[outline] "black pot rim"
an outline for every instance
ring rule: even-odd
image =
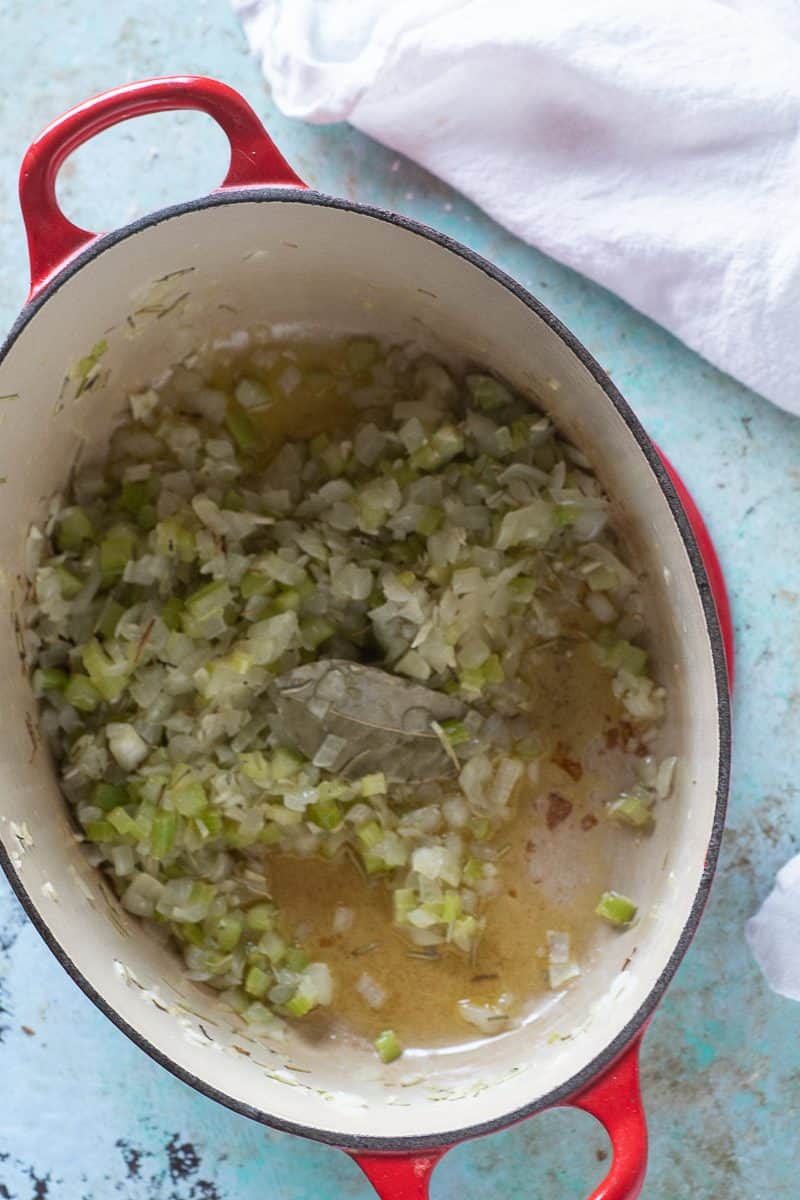
[[[158,1064],[201,1093],[240,1114],[269,1127],[353,1151],[394,1154],[428,1151],[499,1130],[541,1111],[568,1102],[613,1063],[644,1028],[689,947],[707,901],[719,853],[724,826],[730,771],[731,749],[729,686],[722,636],[710,582],[692,527],[655,447],[632,410],[603,369],[583,345],[537,298],[485,258],[439,231],[396,213],[299,188],[258,187],[223,190],[191,201],[161,209],[93,241],[56,273],[22,310],[0,350],[0,365],[32,318],[66,282],[110,248],[144,230],[189,213],[220,206],[247,203],[287,203],[326,207],[350,212],[399,227],[459,256],[507,289],[550,328],[587,369],[632,433],[667,501],[687,553],[703,609],[711,649],[717,694],[719,757],[714,818],[703,871],[687,921],[656,983],[624,1029],[597,1055],[565,1083],[533,1101],[489,1121],[439,1133],[394,1137],[358,1136],[284,1120],[229,1095],[176,1063],[131,1026],[86,979],[68,952],[54,937],[21,881],[4,846],[0,843],[0,863],[14,892],[38,932],[72,980],[112,1023]]]

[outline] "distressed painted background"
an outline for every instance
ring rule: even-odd
[[[739,658],[734,787],[722,863],[705,923],[646,1039],[642,1070],[653,1139],[646,1200],[740,1197],[750,1200],[796,1200],[800,1085],[800,1009],[769,995],[746,951],[741,929],[784,860],[797,849],[800,815],[795,776],[800,715],[797,662],[800,657],[800,424],[724,377],[613,297],[516,241],[437,181],[345,127],[310,129],[277,116],[225,0],[112,0],[0,0],[0,326],[7,329],[25,297],[26,262],[16,200],[16,176],[22,152],[40,127],[63,109],[94,92],[136,77],[185,71],[216,74],[247,94],[302,177],[324,190],[399,210],[448,232],[492,259],[544,299],[604,364],[691,486],[717,540],[734,602]],[[135,1200],[365,1200],[370,1191],[354,1165],[335,1151],[264,1130],[210,1103],[154,1065],[100,1015],[61,972],[2,882],[0,896],[0,1198],[104,1200],[116,1195]],[[224,138],[203,116],[153,116],[107,133],[76,154],[61,173],[61,195],[67,212],[88,228],[109,228],[148,210],[209,190],[224,175]],[[582,1199],[604,1172],[607,1147],[604,1132],[584,1115],[553,1113],[451,1153],[434,1176],[433,1200]]]

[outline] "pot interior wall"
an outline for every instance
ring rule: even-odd
[[[680,937],[701,879],[714,813],[719,757],[716,689],[706,624],[683,543],[658,483],[626,424],[582,363],[551,328],[499,282],[453,251],[397,225],[366,215],[275,194],[270,201],[252,199],[175,214],[113,244],[62,284],[21,330],[0,367],[3,416],[0,473],[4,503],[0,537],[3,603],[0,618],[0,685],[5,718],[0,734],[0,837],[33,907],[91,988],[162,1055],[235,1102],[273,1115],[280,1121],[351,1137],[435,1134],[495,1120],[564,1084],[618,1035],[653,989]],[[40,520],[76,458],[102,444],[130,392],[145,387],[206,337],[226,338],[239,329],[268,322],[321,334],[367,331],[479,362],[533,397],[588,456],[614,499],[618,519],[647,577],[659,634],[653,652],[672,701],[664,745],[681,755],[675,796],[661,811],[656,834],[619,858],[615,885],[641,899],[641,921],[625,934],[604,931],[596,963],[539,1022],[467,1051],[381,1067],[372,1053],[341,1042],[313,1048],[294,1035],[285,1045],[259,1045],[198,989],[184,982],[172,956],[143,936],[85,862],[70,826],[46,751],[38,745],[36,709],[20,659],[14,624],[24,593],[24,543],[31,520]],[[69,372],[100,338],[109,342],[98,384],[77,397]]]

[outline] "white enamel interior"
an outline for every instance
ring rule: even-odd
[[[406,229],[366,214],[273,197],[176,214],[109,247],[60,287],[22,330],[0,367],[0,395],[19,394],[2,404],[0,561],[4,596],[0,634],[0,837],[32,904],[78,971],[114,1011],[165,1057],[236,1102],[324,1136],[392,1138],[441,1134],[501,1119],[569,1081],[611,1043],[645,1001],[676,946],[701,880],[714,812],[719,760],[717,695],[706,623],[683,541],[655,477],[625,422],[582,363],[549,326],[501,284],[456,253]],[[615,501],[617,515],[649,576],[659,630],[653,652],[671,697],[671,742],[678,747],[680,767],[674,799],[662,810],[656,835],[619,862],[619,884],[640,899],[643,917],[632,931],[609,939],[601,962],[542,1021],[465,1053],[382,1068],[373,1055],[342,1044],[313,1048],[295,1038],[283,1046],[259,1047],[200,991],[183,982],[172,956],[152,944],[101,888],[73,836],[48,756],[30,745],[36,710],[15,641],[12,612],[20,607],[25,531],[64,481],[79,448],[102,442],[130,390],[140,390],[203,338],[265,322],[296,323],[327,333],[369,331],[467,356],[500,373],[550,411],[563,431],[586,452]],[[108,381],[75,400],[69,387],[59,403],[65,373],[100,337],[108,337]],[[167,300],[189,291],[189,300],[132,335],[127,319],[159,276],[194,267],[165,286]]]

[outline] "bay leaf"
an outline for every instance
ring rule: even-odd
[[[454,775],[454,766],[431,723],[463,718],[465,708],[462,701],[376,667],[330,658],[293,669],[273,681],[271,692],[276,712],[271,727],[280,740],[313,761],[326,739],[331,738],[326,749],[335,757],[324,769],[348,779],[382,771],[388,782],[417,783]]]

